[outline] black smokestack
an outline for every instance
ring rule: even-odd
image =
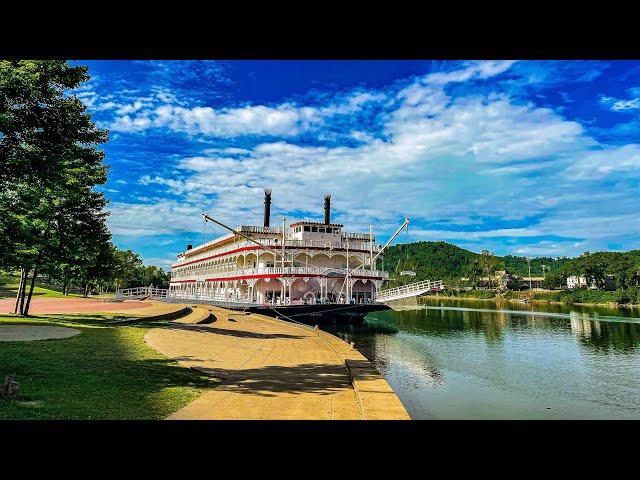
[[[269,188],[265,188],[264,190],[265,194],[264,199],[264,227],[269,227],[270,225],[270,217],[271,195],[271,189]]]
[[[324,199],[324,224],[327,224],[326,225],[330,224],[330,211],[331,207],[330,203],[331,195],[327,194],[325,194]]]
[[[192,244],[187,244],[187,245],[186,249],[189,250],[193,249],[192,248]]]

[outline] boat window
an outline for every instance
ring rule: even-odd
[[[318,227],[314,226],[312,228],[312,232],[318,232]]]
[[[321,233],[325,233],[325,227],[318,227],[318,231]]]
[[[311,231],[310,226],[306,225],[304,226],[304,230],[305,232],[309,232]]]

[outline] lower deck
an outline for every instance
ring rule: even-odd
[[[206,281],[172,282],[168,294],[171,298],[191,300],[200,299],[218,302],[242,303],[273,306],[332,304],[367,304],[374,303],[376,294],[381,288],[383,280],[377,279],[351,277],[347,279],[338,277],[288,276],[277,276],[260,278],[240,278],[221,281]]]

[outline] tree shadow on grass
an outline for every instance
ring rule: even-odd
[[[115,328],[87,329],[81,335],[53,342],[49,341],[27,342],[0,344],[0,374],[13,373],[20,384],[22,398],[5,405],[0,413],[0,418],[97,419],[157,419],[164,418],[193,400],[205,389],[214,387],[217,382],[203,373],[182,367],[148,347],[143,340],[143,332],[137,329]],[[26,400],[36,402],[34,407],[20,403]]]

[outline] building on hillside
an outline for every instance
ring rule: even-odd
[[[617,285],[616,284],[615,276],[611,274],[607,274],[605,277],[605,287],[604,285],[605,290],[616,290]]]
[[[568,276],[566,280],[568,289],[585,288],[589,287],[587,280],[585,276]]]
[[[538,289],[542,289],[542,287],[545,277],[538,276],[524,277],[524,276],[519,279],[521,286],[525,288]]]
[[[583,288],[596,289],[598,288],[596,284],[592,282],[588,282],[585,276],[568,276],[567,279],[567,288],[570,289]],[[617,286],[616,283],[615,276],[612,274],[606,274],[604,280],[604,290],[615,290]]]

